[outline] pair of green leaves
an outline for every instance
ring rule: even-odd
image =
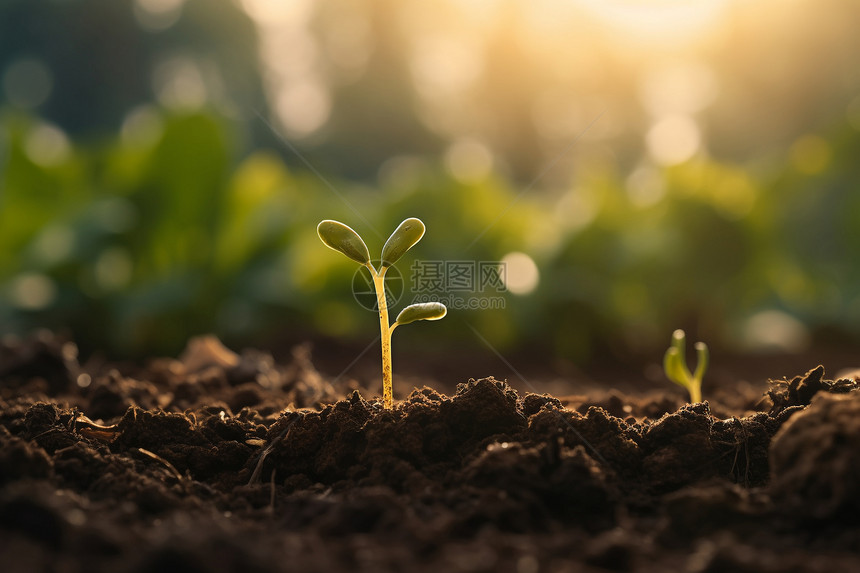
[[[329,247],[342,253],[354,261],[373,269],[368,248],[359,235],[347,225],[334,220],[324,220],[317,226],[318,233],[323,243]],[[425,232],[425,225],[419,218],[408,218],[401,223],[388,239],[383,247],[381,261],[382,270],[391,266],[422,238]],[[443,303],[429,302],[410,305],[399,314],[395,322],[400,325],[422,320],[437,320],[443,318],[448,311]]]
[[[363,265],[370,265],[370,256],[368,248],[360,236],[349,226],[334,220],[324,220],[318,226],[318,233],[323,243],[329,247],[342,253],[351,259]],[[401,223],[388,239],[383,247],[381,261],[382,269],[391,266],[422,238],[425,232],[425,226],[421,220],[416,218],[408,218]]]
[[[708,366],[709,356],[707,345],[702,342],[697,342],[694,347],[696,351],[698,361],[695,370],[692,374],[687,366],[685,354],[686,338],[684,330],[678,329],[673,332],[671,344],[664,357],[664,369],[668,378],[675,383],[686,388],[689,392],[693,403],[701,402],[701,387],[703,378]]]

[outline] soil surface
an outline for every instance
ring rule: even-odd
[[[495,378],[462,381],[449,396],[429,387],[414,390],[389,410],[348,383],[332,385],[313,368],[307,348],[297,347],[285,366],[258,350],[235,354],[210,337],[193,340],[181,359],[157,359],[143,369],[119,369],[93,361],[79,365],[75,345],[42,333],[30,340],[0,344],[0,569],[6,572],[230,572],[443,571],[449,572],[682,571],[699,572],[860,571],[860,395],[855,377],[829,381],[821,365],[792,379],[773,381],[764,396],[743,387],[727,401],[686,405],[673,394],[644,398],[609,391],[598,398],[521,394]]]

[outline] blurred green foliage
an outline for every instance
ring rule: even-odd
[[[626,179],[609,166],[586,166],[579,181],[558,193],[519,189],[496,173],[466,181],[451,176],[441,161],[412,159],[392,167],[374,188],[288,168],[274,151],[259,150],[240,156],[231,127],[207,111],[180,113],[148,108],[117,137],[89,143],[69,142],[62,133],[32,116],[8,112],[2,118],[0,193],[0,332],[20,334],[38,326],[70,329],[85,349],[105,348],[116,355],[175,354],[190,335],[212,331],[234,344],[263,344],[285,333],[369,339],[377,329],[373,314],[354,302],[348,288],[356,265],[319,245],[314,226],[325,217],[347,222],[365,237],[374,257],[385,241],[374,229],[390,229],[407,216],[419,216],[433,233],[398,263],[407,291],[393,310],[410,303],[410,269],[414,260],[500,261],[509,252],[521,251],[535,261],[541,277],[537,288],[528,294],[505,293],[504,310],[451,310],[449,319],[414,337],[440,346],[475,342],[465,320],[499,348],[523,347],[582,360],[608,352],[658,352],[668,332],[682,326],[715,347],[738,339],[745,320],[760,310],[781,310],[812,327],[835,327],[856,335],[860,330],[860,198],[857,188],[860,133],[846,124],[821,137],[811,135],[797,142],[787,157],[748,168],[700,158],[669,168],[652,167]]]
[[[418,294],[442,298],[451,311],[447,321],[402,335],[412,345],[484,349],[472,328],[498,349],[583,361],[624,355],[660,356],[667,334],[680,327],[712,347],[798,349],[828,333],[860,335],[860,102],[856,70],[858,5],[837,1],[792,3],[699,3],[643,3],[635,19],[616,2],[528,0],[501,3],[322,0],[311,2],[256,0],[6,0],[0,7],[0,331],[21,334],[37,327],[69,328],[85,352],[103,348],[116,357],[178,352],[190,335],[212,331],[233,345],[262,345],[319,336],[350,339],[363,346],[379,333],[375,315],[352,299],[355,266],[318,244],[315,222],[332,217],[354,227],[377,257],[389,230],[406,217],[420,217],[432,233],[396,265],[401,275],[394,312],[414,301],[413,262],[507,262],[509,291],[460,292],[442,287]],[[488,308],[463,310],[446,297]]]

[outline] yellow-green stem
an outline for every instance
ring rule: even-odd
[[[691,402],[693,404],[702,402],[701,382],[699,381],[693,380],[688,389],[690,394]]]
[[[383,404],[385,409],[391,409],[393,406],[393,392],[392,369],[391,346],[391,329],[389,323],[389,317],[384,285],[384,277],[387,267],[382,267],[379,273],[376,272],[372,265],[368,263],[367,265],[370,270],[373,277],[375,290],[377,297],[379,315],[382,353],[383,397]]]

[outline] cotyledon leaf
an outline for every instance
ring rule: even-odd
[[[369,250],[364,242],[361,238],[353,229],[346,225],[337,221],[331,220],[325,220],[320,222],[317,228],[319,237],[326,246],[342,253],[351,259],[361,264],[367,264],[370,260]]]
[[[428,302],[410,305],[402,310],[397,317],[395,322],[398,324],[406,324],[420,320],[438,320],[444,317],[447,313],[447,309],[444,304],[437,302]]]
[[[695,346],[698,362],[693,377],[697,381],[701,382],[707,369],[709,360],[709,354],[707,345],[702,342],[697,342]]]
[[[388,239],[382,249],[382,267],[388,267],[394,264],[398,260],[413,246],[421,239],[425,231],[425,225],[420,219],[414,218],[408,218],[401,223]]]
[[[670,347],[665,354],[664,359],[664,369],[667,376],[670,380],[679,385],[686,387],[688,383],[688,381],[684,374],[683,368],[680,362],[680,357],[678,349],[675,347]]]

